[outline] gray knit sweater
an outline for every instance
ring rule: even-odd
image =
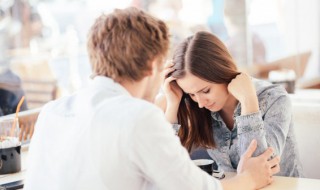
[[[213,123],[212,121],[214,139],[217,147],[216,149],[207,150],[209,154],[217,163],[219,167],[225,171],[229,171],[235,172],[241,156],[246,150],[253,139],[257,139],[258,146],[254,154],[256,156],[261,154],[269,147],[273,147],[276,154],[281,156],[280,166],[281,170],[277,175],[282,176],[303,177],[302,167],[299,158],[294,132],[294,127],[292,119],[291,103],[288,95],[283,87],[271,84],[265,81],[254,79],[253,81],[255,86],[259,102],[259,112],[241,116],[241,103],[238,104],[234,112],[234,117],[235,123],[232,131],[229,130],[217,111],[212,113]]]

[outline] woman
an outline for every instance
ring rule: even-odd
[[[210,155],[224,171],[236,171],[241,156],[248,147],[250,142],[255,138],[258,142],[258,147],[254,154],[256,156],[261,154],[270,146],[274,148],[277,155],[281,156],[280,166],[281,170],[278,175],[300,177],[302,173],[301,165],[299,159],[294,135],[290,100],[286,92],[282,87],[271,84],[265,81],[254,79],[247,75],[239,72],[233,60],[225,46],[217,37],[207,32],[198,32],[193,36],[189,37],[178,46],[174,54],[172,63],[166,66],[164,73],[166,77],[164,84],[164,95],[158,97],[156,104],[164,109],[167,118],[172,124],[177,123],[181,126],[178,132],[181,142],[189,152],[199,147],[205,147]]]

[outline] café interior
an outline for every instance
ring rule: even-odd
[[[216,35],[223,41],[230,52],[240,70],[260,79],[281,85],[286,89],[290,97],[292,105],[292,115],[299,153],[305,176],[304,178],[276,177],[274,183],[264,189],[320,189],[320,140],[319,136],[320,132],[320,1],[316,0],[200,0],[196,1],[188,0],[107,0],[103,1],[95,0],[0,0],[0,89],[4,94],[0,94],[0,128],[1,122],[11,118],[17,118],[18,136],[21,146],[21,167],[18,171],[0,175],[0,185],[9,189],[22,189],[24,176],[28,169],[26,162],[28,155],[29,146],[41,108],[48,102],[72,94],[90,82],[91,69],[86,48],[87,32],[97,16],[101,14],[110,12],[116,8],[124,8],[130,6],[138,7],[165,21],[170,31],[170,47],[167,59],[169,60],[175,47],[181,40],[198,31],[207,31]],[[5,91],[16,94],[15,102],[5,102]],[[17,106],[23,95],[24,99],[20,106]],[[199,151],[197,156],[201,157],[204,153]]]

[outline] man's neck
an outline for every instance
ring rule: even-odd
[[[134,97],[142,99],[144,97],[145,91],[145,81],[143,78],[143,80],[136,82],[138,81],[132,81],[124,80],[120,82],[119,83]]]

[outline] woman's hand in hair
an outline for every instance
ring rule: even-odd
[[[258,97],[257,99],[256,91],[254,85],[250,76],[244,73],[242,73],[238,75],[229,83],[228,88],[229,93],[230,93],[241,103],[241,107],[242,115],[258,112],[259,110]]]
[[[177,115],[179,106],[183,93],[182,89],[180,88],[176,82],[176,78],[172,76],[170,76],[172,72],[174,72],[173,64],[172,62],[168,62],[165,66],[163,73],[165,77],[164,83],[163,86],[163,90],[165,94],[166,100],[166,106],[165,113],[168,120],[172,123],[178,122],[177,121]]]
[[[167,101],[167,105],[179,105],[182,97],[183,93],[182,89],[180,88],[176,82],[176,78],[175,78],[172,76],[171,75],[172,72],[174,72],[173,64],[172,62],[168,62],[170,63],[166,64],[163,73],[164,71],[165,78],[163,86],[163,90],[164,90]]]

